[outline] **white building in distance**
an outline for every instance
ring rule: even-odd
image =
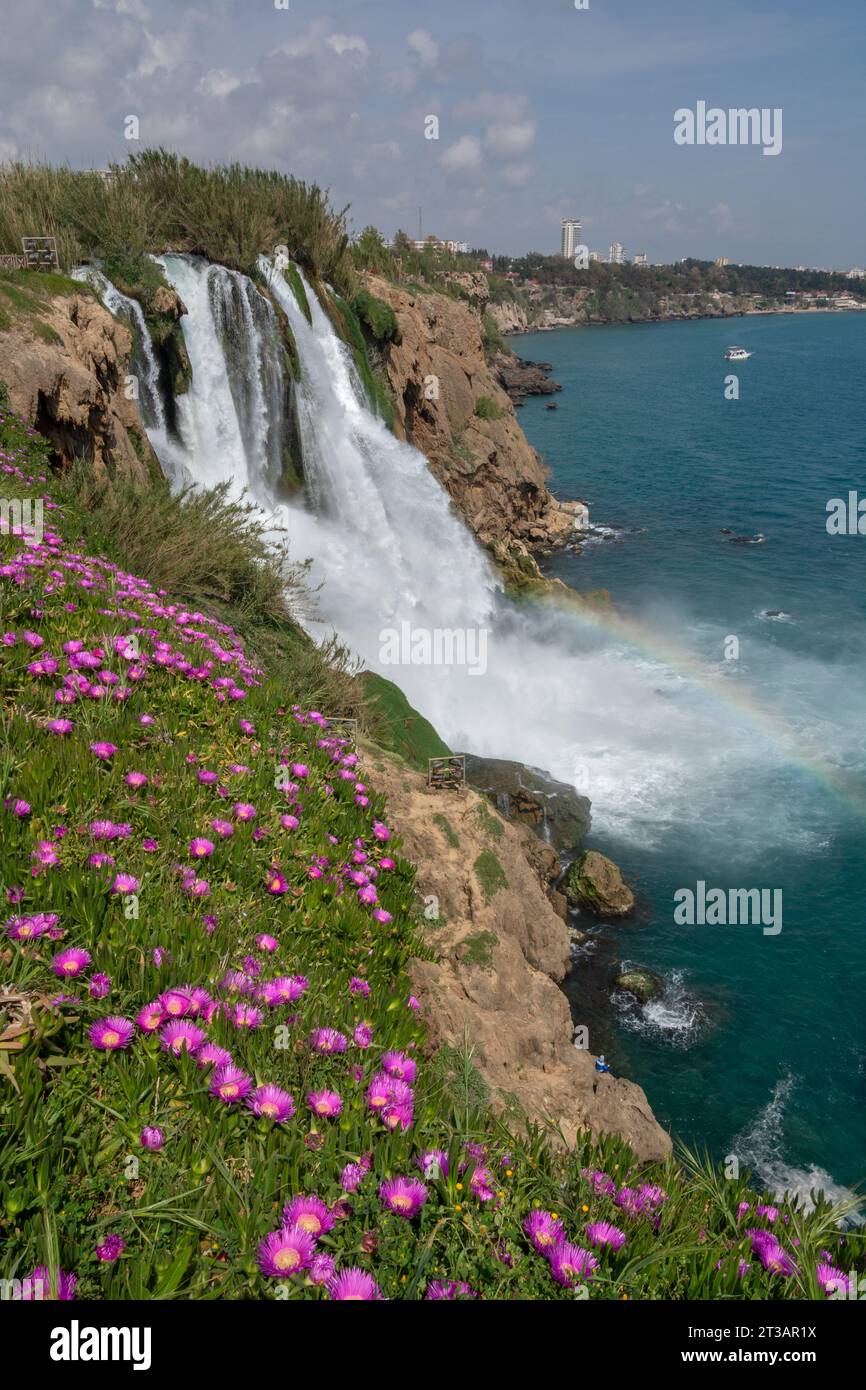
[[[573,260],[578,246],[581,244],[582,225],[580,220],[575,218],[561,219],[561,255],[568,260]]]
[[[613,242],[609,248],[609,263],[614,264],[622,264],[625,259],[625,249],[622,243],[618,242]]]

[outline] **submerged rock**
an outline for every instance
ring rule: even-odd
[[[505,819],[518,821],[528,826],[556,850],[566,851],[575,849],[591,827],[590,800],[579,794],[573,786],[559,782],[544,771],[515,761],[478,757],[470,754],[466,756],[466,779],[469,784],[488,796]]]
[[[615,984],[616,989],[630,992],[642,1005],[659,996],[662,991],[662,984],[658,977],[648,970],[641,967],[635,967],[622,972],[616,977]]]
[[[611,860],[597,851],[591,850],[584,853],[571,867],[566,879],[565,892],[569,902],[573,905],[582,907],[601,917],[619,917],[627,915],[633,910],[635,901],[633,892],[624,881],[620,870]]]

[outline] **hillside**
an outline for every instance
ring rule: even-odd
[[[413,869],[365,761],[295,696],[305,680],[274,682],[231,625],[91,552],[99,518],[82,505],[72,478],[46,473],[46,444],[6,412],[1,423],[6,489],[45,503],[44,535],[5,537],[2,680],[4,729],[2,877],[8,906],[0,1004],[2,1229],[8,1278],[43,1280],[58,1297],[571,1298],[576,1285],[598,1298],[704,1296],[813,1297],[843,1286],[854,1248],[839,1241],[836,1212],[822,1205],[814,1214],[756,1199],[743,1178],[726,1181],[690,1158],[638,1165],[621,1139],[577,1131],[568,1150],[523,1123],[512,1105],[507,1124],[490,1112],[471,1034],[430,1054],[409,975],[435,959],[435,932],[416,903]],[[438,1025],[435,986],[427,1014]]]

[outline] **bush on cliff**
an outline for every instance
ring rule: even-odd
[[[102,257],[129,283],[137,282],[145,253],[169,249],[199,253],[232,268],[252,275],[258,255],[283,244],[317,281],[326,281],[343,293],[352,293],[354,278],[344,212],[331,209],[326,191],[275,171],[233,164],[203,167],[165,149],[147,149],[109,167],[109,178],[60,166],[16,161],[0,166],[0,251],[19,251],[22,237],[36,234],[55,236],[61,266],[67,270],[84,258]]]

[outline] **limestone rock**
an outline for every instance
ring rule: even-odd
[[[466,1034],[474,1050],[473,1060],[489,1086],[494,1104],[503,1106],[512,1095],[532,1120],[556,1122],[570,1144],[581,1131],[621,1133],[641,1160],[664,1159],[671,1151],[671,1142],[654,1117],[642,1089],[626,1079],[595,1073],[593,1056],[572,1046],[573,1028],[567,999],[557,985],[570,967],[570,931],[548,900],[526,846],[542,844],[524,826],[500,819],[474,790],[432,793],[420,775],[374,759],[365,770],[387,797],[391,823],[404,840],[406,854],[417,865],[419,893],[438,898],[439,919],[428,924],[424,937],[438,958],[411,962],[410,975],[426,1021],[431,1045],[462,1046]],[[484,894],[476,863],[484,853],[495,856],[504,879],[491,895]]]
[[[566,880],[566,896],[573,905],[578,905],[601,917],[622,917],[634,909],[634,894],[624,881],[620,870],[611,860],[597,851],[592,850],[586,852],[572,865]]]

